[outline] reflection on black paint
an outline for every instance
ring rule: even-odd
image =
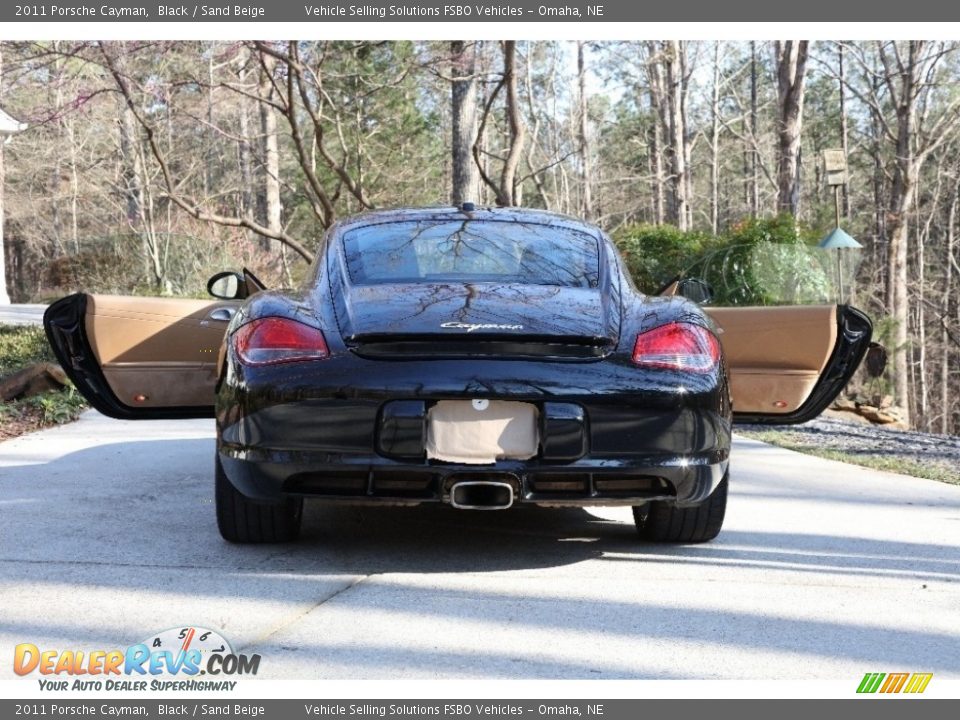
[[[493,283],[440,283],[423,282],[415,284],[379,284],[344,288],[343,317],[339,318],[343,336],[349,343],[362,337],[444,335],[454,337],[468,335],[473,341],[494,335],[511,335],[531,340],[540,337],[593,340],[608,345],[616,342],[619,325],[617,308],[611,307],[598,290],[589,288]],[[501,325],[505,328],[484,328],[468,333],[462,329],[442,327],[449,322]]]
[[[534,223],[462,220],[458,221],[421,220],[396,222],[357,227],[344,232],[343,241],[350,280],[357,285],[427,282],[493,282],[570,287],[596,287],[599,279],[599,247],[595,237],[573,229]]]

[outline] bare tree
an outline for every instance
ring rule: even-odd
[[[837,46],[839,105],[839,131],[842,151],[845,159],[849,156],[848,141],[848,131],[845,70],[845,44],[841,42]],[[843,199],[842,206],[843,217],[849,218],[850,214],[849,189],[849,178],[847,178],[842,188],[842,195]]]
[[[803,107],[806,79],[806,69],[809,41],[779,41],[774,44],[777,70],[778,102],[777,134],[778,138],[778,186],[777,207],[779,211],[797,215],[799,200],[800,178],[800,149]]]
[[[503,46],[504,68],[504,83],[506,90],[506,113],[509,132],[509,142],[507,155],[502,168],[499,187],[499,196],[503,205],[517,205],[519,189],[515,182],[517,169],[519,164],[525,140],[525,130],[518,98],[516,67],[516,41],[504,41]]]
[[[887,270],[888,283],[887,306],[894,322],[893,375],[895,396],[904,408],[905,419],[909,424],[910,374],[910,314],[908,266],[910,233],[909,220],[916,207],[918,182],[923,165],[928,157],[950,139],[960,123],[960,98],[955,97],[942,103],[935,113],[933,105],[934,95],[939,87],[939,71],[945,63],[945,59],[956,51],[956,45],[923,41],[877,42],[873,47],[881,68],[877,73],[861,45],[854,57],[868,81],[859,86],[851,82],[847,84],[850,91],[870,109],[881,134],[893,147],[893,175],[888,202],[886,233],[888,241]],[[890,106],[893,110],[893,118],[887,117]]]
[[[663,160],[665,128],[667,124],[664,120],[667,104],[663,71],[658,42],[649,40],[646,44],[647,54],[646,67],[648,92],[651,116],[649,132],[649,170],[652,194],[654,224],[660,225],[665,221],[664,169]]]
[[[502,45],[503,69],[501,79],[487,99],[480,122],[477,139],[473,148],[474,159],[482,179],[495,193],[498,206],[514,206],[520,203],[521,188],[517,185],[517,171],[524,147],[526,132],[518,97],[516,66],[516,41],[504,41]],[[486,172],[481,156],[480,144],[495,100],[502,89],[506,90],[505,110],[507,129],[507,151],[502,163],[499,181],[495,180]]]
[[[274,79],[277,63],[275,56],[260,54],[261,63],[258,90],[260,99],[259,108],[261,134],[262,162],[261,174],[262,186],[259,194],[260,220],[274,234],[282,233],[282,220],[280,160],[276,110],[274,106],[276,102],[276,92]],[[269,247],[269,236],[263,236],[261,240],[265,247]]]
[[[712,232],[717,235],[719,228],[719,202],[720,184],[719,180],[720,170],[719,148],[720,132],[720,104],[721,78],[720,74],[721,60],[721,43],[716,41],[714,49],[713,74],[712,80],[710,112],[711,118],[710,141],[710,219]]]
[[[685,111],[685,84],[684,61],[686,47],[684,42],[673,40],[663,44],[663,51],[669,109],[668,124],[668,134],[670,141],[672,204],[671,218],[680,230],[688,230],[689,209],[687,167],[688,150],[684,119]]]
[[[751,214],[756,217],[760,212],[758,167],[760,160],[757,144],[758,124],[758,78],[756,41],[750,41],[750,125],[749,129],[751,144],[749,152],[749,197]]]
[[[453,204],[457,206],[468,200],[478,201],[479,171],[472,158],[472,150],[477,134],[477,43],[459,40],[450,42],[451,74],[452,141],[452,178],[451,199]]]
[[[685,61],[686,45],[680,41],[648,41],[646,45],[647,60],[646,69],[653,123],[660,126],[651,133],[651,153],[652,174],[657,185],[655,199],[655,213],[659,218],[660,212],[657,206],[662,189],[663,165],[660,153],[665,154],[669,165],[667,204],[665,219],[684,230],[688,227],[690,214],[689,210],[687,162],[689,151],[685,123],[686,86]]]
[[[582,196],[581,209],[583,217],[590,221],[593,216],[593,202],[591,190],[592,174],[590,151],[588,140],[588,127],[589,123],[586,82],[587,72],[585,58],[585,45],[584,41],[577,41],[578,93],[578,141],[581,164],[581,176]]]
[[[250,118],[250,107],[252,103],[249,98],[240,96],[237,111],[238,119],[237,160],[240,180],[239,203],[239,214],[250,222],[253,218],[254,207],[253,154],[251,145]],[[245,86],[249,70],[247,66],[250,61],[250,55],[246,48],[242,48],[236,57],[237,71],[237,80],[240,86]]]
[[[956,244],[956,229],[958,205],[960,201],[960,168],[955,167],[954,184],[948,211],[946,257],[944,279],[939,309],[940,317],[940,343],[941,347],[940,370],[940,416],[939,433],[946,434],[951,431],[950,415],[951,399],[950,371],[953,349],[947,323],[953,287],[953,274],[955,262],[954,251]]]
[[[845,199],[846,226],[865,246],[852,301],[876,319],[877,336],[890,350],[889,382],[849,388],[883,400],[892,393],[917,427],[956,432],[960,426],[960,308],[956,291],[960,270],[960,243],[957,239],[960,172],[960,44],[947,42],[711,43],[662,41],[517,43],[340,41],[256,42],[4,42],[3,107],[32,128],[6,148],[8,274],[17,299],[82,289],[123,293],[144,288],[197,294],[212,271],[241,261],[270,280],[298,279],[285,263],[283,248],[296,248],[305,258],[339,216],[382,205],[424,205],[455,200],[531,205],[590,217],[626,247],[645,237],[682,237],[641,225],[668,222],[694,232],[659,264],[695,261],[769,222],[763,216],[780,207],[821,233],[832,216],[832,199],[800,165],[822,147],[846,147],[851,178]],[[709,231],[718,241],[697,242]],[[807,78],[799,68],[816,63]]]
[[[298,241],[284,232],[276,232],[270,228],[249,218],[227,215],[207,210],[180,192],[179,187],[166,156],[157,139],[156,129],[145,113],[139,108],[134,96],[133,79],[121,65],[125,49],[115,47],[109,43],[101,42],[98,46],[105,65],[114,80],[125,107],[124,117],[132,119],[143,130],[150,153],[159,167],[167,194],[170,200],[182,210],[198,220],[230,227],[244,227],[258,234],[284,243],[307,260],[312,260],[312,254]]]
[[[263,70],[259,86],[252,91],[240,83],[221,83],[225,87],[272,110],[264,118],[266,131],[270,130],[270,117],[279,114],[286,122],[300,168],[306,179],[306,190],[311,208],[323,228],[329,227],[336,218],[335,200],[341,195],[341,189],[362,208],[375,207],[368,195],[363,174],[362,117],[355,121],[354,147],[350,148],[341,109],[332,99],[323,84],[323,64],[328,57],[322,49],[310,62],[301,56],[300,43],[290,42],[285,47],[258,42],[249,45]],[[264,237],[280,242],[309,261],[312,255],[303,243],[289,234],[279,221],[279,167],[274,161],[269,140],[265,149],[265,167],[273,201],[268,201],[266,216],[261,222],[246,213],[229,214],[211,209],[205,199],[199,202],[187,193],[159,142],[151,116],[139,107],[135,95],[144,92],[143,81],[124,70],[123,58],[127,51],[111,43],[98,43],[99,54],[127,108],[142,131],[150,154],[159,169],[166,195],[175,205],[195,219],[227,227],[244,228]],[[372,94],[403,80],[410,68],[405,66],[398,69],[396,76],[369,82],[364,78],[364,94]],[[333,179],[334,188],[328,188],[317,167],[319,162]],[[332,129],[340,154],[327,143],[328,123]],[[357,50],[375,45],[360,43]]]

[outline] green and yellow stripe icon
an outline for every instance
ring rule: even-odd
[[[887,693],[901,693],[918,694],[924,692],[934,673],[866,673],[863,678],[856,692],[860,694]]]

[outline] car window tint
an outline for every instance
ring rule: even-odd
[[[356,284],[406,283],[442,281],[465,282],[500,282],[573,287],[597,287],[599,271],[599,253],[597,240],[588,234],[571,229],[546,225],[509,222],[467,220],[463,221],[409,221],[366,226],[349,230],[344,234],[343,241],[350,278]]]

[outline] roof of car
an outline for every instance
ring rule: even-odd
[[[467,211],[451,206],[438,207],[412,207],[372,210],[343,219],[334,226],[341,231],[351,228],[384,223],[431,220],[485,220],[502,222],[533,223],[575,228],[595,232],[600,232],[597,227],[578,218],[545,210],[514,207],[480,207]]]

